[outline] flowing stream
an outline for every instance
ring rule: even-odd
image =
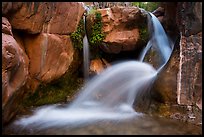
[[[176,125],[173,121],[166,124],[160,125],[154,120],[150,118],[145,118],[144,114],[136,112],[133,108],[133,103],[137,100],[136,96],[149,90],[154,82],[158,72],[165,66],[171,55],[173,48],[162,26],[156,17],[151,13],[149,13],[149,21],[151,22],[152,32],[151,37],[146,47],[142,53],[139,61],[127,61],[113,65],[105,70],[99,75],[87,82],[83,89],[82,88],[79,95],[72,103],[61,106],[57,104],[39,107],[34,110],[32,115],[22,117],[13,123],[19,127],[18,134],[96,134],[175,134],[185,134],[185,131],[181,130],[176,130],[183,128],[184,124]],[[155,46],[158,50],[163,60],[161,67],[157,70],[147,63],[142,62],[147,52],[151,46]],[[88,45],[87,37],[85,35],[84,41],[85,45]],[[88,55],[88,48],[84,47],[85,50],[84,55]],[[87,72],[88,67],[84,65],[85,72]],[[85,59],[88,66],[88,59],[87,56]],[[90,130],[97,127],[96,131]],[[89,74],[85,74],[85,78],[87,78]],[[162,130],[156,132],[158,128]],[[154,129],[156,133],[153,132]],[[27,132],[24,130],[27,129]]]

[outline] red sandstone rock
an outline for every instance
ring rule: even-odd
[[[55,14],[52,18],[48,24],[47,28],[47,32],[50,33],[65,34],[69,34],[73,32],[77,29],[77,26],[85,10],[82,4],[83,3],[71,2],[67,2],[61,3],[63,2],[57,2],[55,6],[56,6],[56,9]],[[42,31],[45,32],[46,32],[46,30]]]
[[[111,53],[118,53],[122,51],[130,51],[136,49],[136,44],[140,36],[139,35],[139,30],[137,29],[133,29],[135,30],[121,31],[113,31],[107,35],[105,39],[104,38],[104,42],[108,44],[108,47],[102,49],[104,49],[104,51]]]
[[[102,58],[103,59],[97,59],[91,60],[90,65],[90,69],[91,73],[98,74],[100,74],[103,70],[109,66],[111,65],[106,61],[106,60]]]
[[[78,23],[81,18],[83,13],[84,13],[84,9],[82,3],[72,2],[63,2],[65,3],[59,2],[23,2],[22,7],[18,10],[12,14],[12,16],[9,20],[13,28],[26,31],[32,34],[41,33],[41,32],[50,33],[65,34],[69,34],[75,31],[77,27]],[[73,15],[74,12],[74,17]]]
[[[31,78],[35,80],[36,81],[47,83],[60,77],[61,76],[68,70],[69,66],[73,60],[73,58],[74,50],[70,39],[69,36],[65,36],[65,35],[61,36],[56,34],[51,34],[43,33],[36,36],[28,36],[24,38],[26,50],[30,60],[30,63],[29,70]]]
[[[26,61],[26,55],[14,38],[10,35],[9,35],[2,33],[2,89],[3,107],[7,104],[9,100],[16,91],[22,87],[25,83],[27,79],[28,75],[28,64]]]
[[[138,48],[142,45],[138,45],[137,41],[138,42],[140,38],[139,31],[140,27],[137,27],[142,24],[145,26],[146,18],[146,16],[139,8],[135,7],[116,7],[118,6],[110,8],[102,9],[97,10],[101,13],[102,19],[102,26],[103,24],[102,32],[106,34],[106,36],[104,40],[102,45],[100,45],[101,49],[109,53],[119,53],[123,51],[129,51],[134,50]],[[88,24],[92,24],[93,25],[94,24],[89,22],[93,22],[93,16],[88,16],[90,17],[87,17]]]

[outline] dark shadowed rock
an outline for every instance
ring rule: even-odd
[[[2,33],[7,34],[12,36],[13,34],[12,33],[11,26],[7,18],[3,17],[2,18]]]

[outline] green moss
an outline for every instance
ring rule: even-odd
[[[52,104],[61,102],[65,102],[67,96],[72,96],[75,94],[82,84],[82,82],[78,80],[79,79],[75,76],[70,74],[67,74],[60,79],[54,82],[44,85],[43,84],[39,86],[39,87],[34,93],[34,94],[27,95],[27,96],[23,101],[23,106],[27,107],[32,106],[38,106],[48,104]]]
[[[147,27],[141,27],[139,31],[140,36],[140,40],[143,42],[147,42],[149,37],[148,31]]]
[[[163,116],[168,117],[170,116],[170,106],[167,104],[162,104],[158,106],[158,113]]]
[[[75,48],[80,50],[83,49],[83,40],[85,33],[84,27],[84,23],[83,19],[81,19],[78,26],[76,31],[72,33],[71,33],[70,37],[71,35],[71,39],[73,43]]]
[[[101,14],[100,12],[95,12],[95,14],[94,23],[92,27],[92,31],[90,39],[90,44],[95,46],[99,46],[105,37],[105,35],[106,34],[102,33],[102,21],[101,23],[102,19]]]

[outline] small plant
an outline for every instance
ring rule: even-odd
[[[93,46],[94,45],[98,46],[103,40],[105,38],[105,34],[102,33],[102,24],[101,19],[102,21],[101,13],[99,12],[95,12],[95,16],[94,25],[92,27],[92,32],[90,40],[90,42]]]
[[[79,50],[83,49],[83,38],[85,34],[84,25],[83,19],[81,19],[77,28],[77,30],[70,35],[75,48],[79,49]]]

